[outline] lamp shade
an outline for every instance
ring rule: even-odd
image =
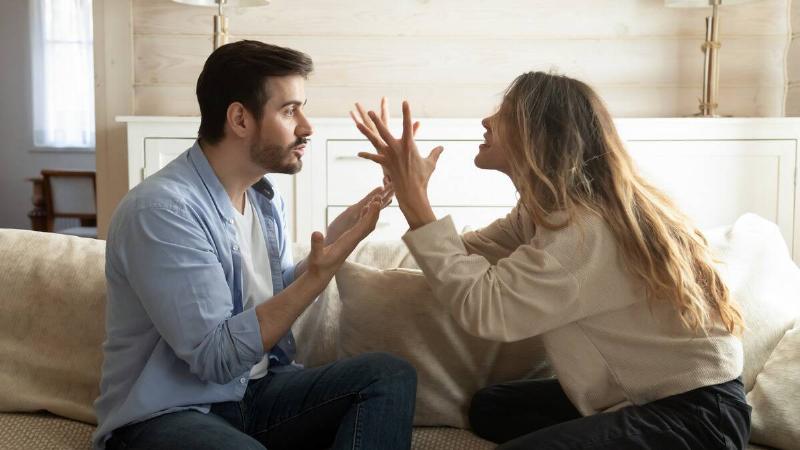
[[[697,8],[713,6],[715,2],[714,0],[664,0],[665,5],[666,7],[685,8]],[[757,0],[717,0],[716,3],[722,6],[746,3],[752,2]]]
[[[269,4],[269,0],[221,0],[224,7],[246,7],[265,6]],[[218,7],[218,0],[173,0],[174,2],[188,5],[210,7]]]

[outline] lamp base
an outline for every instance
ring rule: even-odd
[[[214,36],[213,49],[215,50],[221,46],[228,43],[228,18],[222,14],[214,15]]]

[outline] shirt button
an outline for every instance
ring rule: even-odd
[[[239,378],[241,379],[239,380],[241,384],[246,384],[247,381],[246,378],[242,377],[243,378]]]
[[[234,245],[233,248],[234,251],[239,251],[239,249],[238,245]]]
[[[234,222],[234,220],[233,219],[229,219],[226,221],[230,224],[233,224]]]

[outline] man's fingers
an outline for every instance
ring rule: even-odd
[[[322,256],[324,244],[324,237],[320,231],[314,231],[311,236],[311,241],[310,256],[313,258],[318,258]]]
[[[413,125],[412,134],[414,136],[415,136],[420,126],[420,122],[419,121],[415,121]]]

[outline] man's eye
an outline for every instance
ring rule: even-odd
[[[293,116],[295,114],[295,110],[294,108],[290,108],[286,110],[285,113],[288,116]]]

